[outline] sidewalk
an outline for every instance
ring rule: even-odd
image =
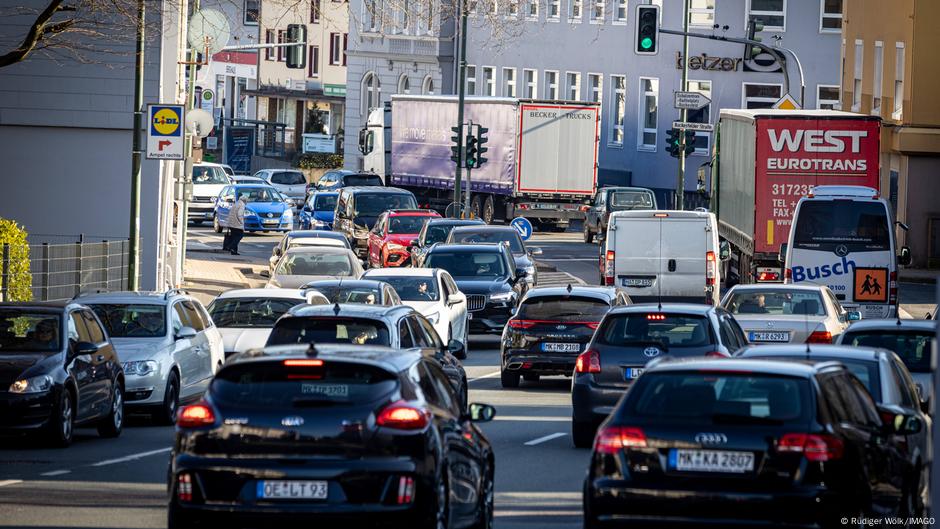
[[[212,252],[204,251],[189,251],[185,262],[184,279],[184,288],[206,305],[223,291],[245,288],[261,288],[265,282],[260,276],[260,271],[266,268],[266,263],[252,263],[246,258],[226,255],[220,251],[217,255]]]
[[[905,268],[899,271],[899,281],[902,282],[915,283],[932,284],[936,284],[940,271],[936,270],[916,269]]]

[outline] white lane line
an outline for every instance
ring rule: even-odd
[[[538,261],[563,262],[571,262],[575,261],[580,262],[595,262],[599,260],[596,258],[539,258]]]
[[[97,467],[132,461],[145,457],[162,453],[169,452],[172,447],[168,447],[159,449],[130,455],[124,457],[101,461],[91,464],[92,467]]]
[[[4,480],[0,481],[0,487],[17,484],[24,482],[21,480]]]
[[[54,471],[46,472],[39,475],[47,477],[57,476],[61,475],[68,474],[72,471],[70,470],[56,470]]]
[[[500,371],[496,371],[491,373],[471,378],[468,379],[468,383],[483,379],[485,379],[495,377],[500,375]]]
[[[571,422],[571,417],[556,416],[522,416],[500,415],[497,413],[493,420],[496,421],[512,421],[535,422]]]
[[[524,443],[524,445],[529,446],[533,446],[547,442],[567,435],[567,433],[557,432]]]

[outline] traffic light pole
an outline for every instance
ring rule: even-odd
[[[465,213],[468,219],[471,213],[470,209],[471,197],[471,174],[472,170],[469,164],[467,164],[467,190],[465,198]],[[467,132],[468,136],[476,136],[475,132],[472,128],[475,126],[473,122],[469,120],[467,127]],[[467,159],[465,156],[464,160],[466,163]]]
[[[675,208],[678,210],[684,210],[684,204],[685,172],[686,160],[686,135],[683,130],[680,135],[679,154],[679,162],[676,191],[676,202]],[[683,66],[681,80],[681,91],[688,91],[689,45],[689,40],[688,29],[690,0],[684,0],[683,33]],[[688,109],[682,108],[680,121],[686,122],[688,115]]]
[[[135,291],[139,289],[140,238],[139,234],[140,224],[140,191],[142,156],[141,133],[144,111],[144,66],[145,32],[145,0],[138,0],[137,36],[135,62],[135,91],[133,124],[131,189],[128,260],[128,283],[126,288],[131,291]]]
[[[460,22],[461,26],[460,33],[458,85],[457,136],[457,145],[464,146],[463,137],[463,132],[464,110],[466,86],[466,52],[467,30],[467,12],[468,6],[466,0],[460,3]],[[455,170],[455,174],[454,203],[461,204],[461,199],[462,186],[461,177],[461,170],[465,160],[464,148],[460,148]],[[467,206],[469,209],[469,184],[468,186]]]

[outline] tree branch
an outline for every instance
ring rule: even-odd
[[[20,45],[12,51],[0,56],[0,68],[8,66],[24,60],[35,48],[37,44],[44,36],[62,32],[72,25],[73,21],[62,22],[48,26],[52,17],[59,11],[73,11],[74,9],[62,5],[65,0],[51,0],[49,4],[36,18]]]

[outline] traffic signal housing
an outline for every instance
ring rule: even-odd
[[[635,53],[639,55],[654,55],[658,54],[659,21],[659,6],[650,4],[638,5],[636,9],[636,42]]]
[[[747,23],[746,34],[746,39],[759,42],[763,39],[755,34],[764,30],[764,26],[760,19],[752,19]],[[762,47],[748,43],[745,48],[744,59],[749,61],[762,52]]]
[[[465,167],[469,169],[474,169],[477,165],[478,145],[478,141],[471,131],[466,138],[465,151]]]
[[[463,147],[461,140],[461,127],[454,126],[456,127],[451,127],[451,129],[454,134],[451,138],[453,144],[451,147],[452,153],[451,160],[455,162],[459,166],[461,162],[461,151]]]
[[[695,149],[695,145],[696,133],[694,130],[684,130],[685,138],[685,153],[687,156],[693,153]]]
[[[305,69],[307,65],[306,59],[307,55],[307,27],[303,24],[289,24],[287,30],[287,43],[292,45],[286,47],[286,67],[292,69]]]
[[[675,157],[679,157],[680,138],[679,133],[681,132],[677,129],[671,128],[666,131],[666,143],[667,151],[671,156]]]
[[[475,167],[478,167],[484,164],[488,159],[483,155],[489,150],[485,145],[488,141],[487,134],[489,129],[481,126],[476,126],[475,137],[477,148],[476,147]]]

